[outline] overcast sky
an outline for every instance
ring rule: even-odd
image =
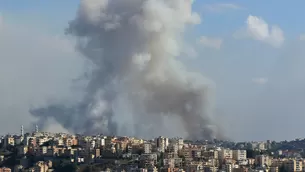
[[[194,10],[201,14],[202,24],[195,28],[190,29],[185,36],[189,46],[185,48],[185,54],[193,58],[185,58],[184,61],[189,68],[200,72],[215,82],[216,88],[216,114],[229,137],[235,140],[283,140],[304,137],[305,105],[305,26],[302,21],[305,17],[304,0],[296,0],[292,2],[271,0],[267,2],[263,0],[252,1],[236,0],[229,1],[199,0],[194,4]],[[21,124],[31,128],[30,123],[35,120],[28,113],[29,107],[38,106],[57,99],[62,101],[70,99],[74,96],[71,91],[73,81],[83,74],[84,62],[81,57],[74,49],[74,42],[64,36],[64,30],[68,25],[69,20],[74,18],[79,1],[66,1],[56,0],[52,1],[12,0],[9,1],[0,1],[0,105],[0,134],[18,132]],[[63,130],[58,126],[53,126],[53,130]]]

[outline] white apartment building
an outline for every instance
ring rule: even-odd
[[[152,151],[152,145],[149,143],[144,143],[144,153],[146,154],[150,154]]]
[[[163,159],[164,166],[166,166],[168,168],[174,168],[175,166],[175,159],[171,158],[172,159]]]
[[[47,146],[43,146],[39,148],[39,153],[38,151],[39,155],[43,155],[48,153],[48,147]]]
[[[266,144],[264,143],[259,143],[258,148],[260,150],[266,150]]]
[[[60,145],[64,145],[64,143],[63,139],[57,139],[57,144]],[[39,141],[39,145],[42,145],[44,143],[44,139],[41,139],[40,137]]]
[[[225,170],[224,168],[225,172],[232,172],[233,166],[232,168],[232,164],[226,164],[225,166]]]
[[[298,172],[302,172],[303,162],[301,160],[297,160],[294,159],[290,160],[286,163],[286,169],[289,171]]]
[[[91,140],[90,143],[90,148],[95,148],[96,144],[96,141],[95,140]]]
[[[35,140],[36,140],[36,137],[34,137],[26,136],[23,141],[24,143],[24,145],[28,145]]]
[[[219,153],[219,159],[221,160],[228,159],[232,159],[233,157],[233,151],[230,149],[222,149]]]
[[[164,138],[164,142],[165,146],[164,144],[165,148],[166,150],[169,145],[169,139],[168,138]]]
[[[233,159],[237,161],[240,161],[248,159],[247,158],[247,154],[246,150],[233,150]]]
[[[184,140],[181,138],[179,139],[178,140],[178,147],[180,151],[182,149],[184,144]]]
[[[28,151],[28,147],[26,146],[21,146],[19,147],[18,148],[18,155],[25,155]]]
[[[22,137],[24,136],[18,136],[13,138],[15,139],[14,143],[15,141],[15,145],[18,145],[22,143],[24,138]]]
[[[173,144],[170,144],[168,147],[169,152],[171,152],[175,154],[178,154],[179,147],[177,143]]]
[[[261,167],[270,166],[271,164],[271,158],[269,156],[265,155],[257,155],[255,159],[255,163]]]
[[[156,143],[157,147],[160,152],[165,152],[165,145],[166,147],[165,142],[165,138],[161,136],[156,139]]]
[[[203,154],[204,156],[212,159],[217,159],[219,156],[219,152],[216,150],[210,150],[208,151],[204,151]]]
[[[97,138],[96,141],[96,145],[97,147],[104,146],[105,146],[105,139],[103,138]]]
[[[4,145],[5,148],[7,146],[10,145],[14,146],[15,145],[15,141],[14,137],[8,136],[7,135],[4,139],[4,143],[3,141]]]

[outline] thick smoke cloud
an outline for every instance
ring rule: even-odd
[[[54,104],[44,108],[31,109],[31,114],[39,118],[41,126],[49,117],[53,118],[71,132],[90,134],[102,133],[107,134],[132,135],[147,137],[162,135],[183,136],[193,139],[210,139],[216,136],[217,132],[211,120],[212,106],[209,82],[199,74],[187,71],[177,59],[181,52],[183,44],[182,35],[188,25],[200,23],[200,17],[191,11],[191,0],[82,0],[75,20],[71,21],[66,33],[77,38],[78,42],[77,48],[90,62],[93,66],[83,99],[73,105],[59,104]]]

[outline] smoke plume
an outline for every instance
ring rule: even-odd
[[[200,23],[200,17],[191,10],[192,0],[81,0],[76,18],[70,23],[66,33],[77,38],[77,48],[93,66],[86,89],[86,93],[81,101],[72,105],[60,103],[37,109],[31,109],[31,113],[38,118],[41,125],[49,118],[53,118],[65,128],[72,132],[90,134],[102,133],[106,134],[133,135],[144,137],[149,137],[161,135],[182,136],[192,139],[211,139],[217,134],[211,119],[211,104],[209,82],[199,74],[187,71],[181,62],[175,58],[180,55],[183,44],[183,33],[187,26]]]

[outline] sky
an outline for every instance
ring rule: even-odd
[[[288,1],[262,0],[251,1],[239,0],[224,1],[210,0],[198,0],[194,3],[193,10],[200,14],[202,20],[201,24],[186,31],[185,38],[187,44],[185,54],[193,58],[183,58],[184,63],[190,68],[203,74],[215,83],[216,98],[215,115],[227,136],[234,140],[286,140],[304,137],[305,105],[305,77],[304,72],[305,58],[305,25],[302,21],[305,17],[305,12],[303,8],[305,4],[303,0]],[[28,112],[29,108],[43,105],[58,99],[62,101],[69,100],[75,96],[71,91],[79,89],[72,86],[74,81],[82,75],[85,65],[82,57],[74,48],[73,40],[63,34],[68,22],[74,18],[79,2],[74,0],[33,1],[29,0],[1,0],[0,5],[0,96],[0,134],[19,132],[20,125],[25,125],[27,130],[32,130],[33,126],[29,125],[35,120]],[[49,130],[60,131],[64,129],[50,121]]]

